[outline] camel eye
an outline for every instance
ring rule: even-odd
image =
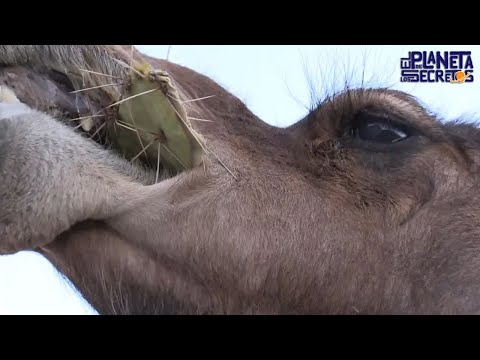
[[[361,113],[356,116],[353,122],[350,132],[355,139],[365,141],[386,144],[394,143],[405,139],[409,136],[407,128],[400,124],[394,122],[385,116],[367,113]]]

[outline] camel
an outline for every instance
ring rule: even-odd
[[[272,127],[253,114],[240,100],[207,77],[174,63],[146,56],[125,46],[97,45],[0,45],[0,254],[11,254],[28,249],[42,254],[65,275],[100,314],[473,314],[480,311],[480,225],[479,192],[480,132],[475,125],[458,121],[440,122],[410,94],[381,88],[352,88],[328,97],[298,122],[286,128]],[[183,99],[210,98],[192,103],[189,115],[206,121],[191,122],[196,132],[202,136],[211,151],[205,153],[200,165],[173,174],[133,163],[99,142],[94,142],[63,119],[78,117],[78,108],[95,113],[108,105],[108,87],[80,95],[71,93],[79,84],[78,68],[90,69],[88,86],[98,86],[107,81],[100,74],[123,78],[132,55],[172,76]]]

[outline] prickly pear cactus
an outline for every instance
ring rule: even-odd
[[[141,159],[152,165],[159,163],[165,168],[172,172],[177,173],[196,166],[201,163],[205,148],[201,137],[192,128],[186,112],[180,100],[179,95],[169,75],[165,72],[151,69],[149,65],[138,66],[130,72],[122,99],[118,103],[118,120],[109,124],[107,131],[108,140],[129,160]]]

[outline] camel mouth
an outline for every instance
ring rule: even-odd
[[[123,78],[118,77],[112,78],[87,71],[78,75],[46,68],[31,67],[26,66],[0,66],[0,84],[12,89],[20,101],[34,109],[47,113],[106,149],[113,150],[119,155],[142,167],[155,172],[155,181],[172,177],[184,171],[200,166],[207,150],[203,139],[192,127],[185,102],[174,82],[167,73],[147,67],[130,69]],[[83,81],[82,77],[96,75],[95,79],[88,82]],[[86,86],[93,81],[95,86]]]

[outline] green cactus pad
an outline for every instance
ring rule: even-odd
[[[107,132],[110,142],[129,160],[141,159],[151,165],[157,164],[159,152],[161,165],[170,171],[177,173],[200,165],[203,157],[205,147],[201,138],[192,128],[186,112],[179,99],[178,93],[168,74],[162,71],[155,71],[145,67],[137,71],[132,71],[129,76],[128,83],[122,98],[119,103],[118,114],[119,118],[117,122],[111,123]]]

